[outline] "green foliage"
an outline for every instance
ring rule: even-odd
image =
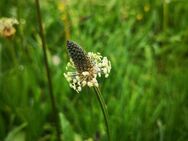
[[[52,76],[55,97],[60,115],[64,138],[67,141],[92,140],[90,139],[107,140],[104,119],[97,100],[92,90],[86,89],[79,94],[70,89],[63,75],[68,58],[65,46],[67,27],[70,31],[71,40],[75,41],[88,51],[99,52],[111,60],[112,66],[112,72],[107,80],[100,79],[101,90],[108,108],[110,121],[111,135],[113,141],[149,141],[153,140],[168,141],[185,141],[188,137],[188,89],[187,85],[188,81],[188,23],[187,19],[188,15],[188,4],[186,0],[168,0],[155,1],[145,0],[141,1],[137,0],[106,0],[102,1],[98,0],[68,1],[64,4],[65,10],[63,11],[58,8],[63,3],[55,1],[48,0],[46,1],[41,1],[42,14],[46,40],[48,48],[47,52]],[[43,56],[36,18],[36,9],[34,1],[20,1],[0,0],[0,17],[14,17],[18,19],[20,24],[16,27],[17,31],[13,37],[9,38],[0,38],[0,140],[10,141],[11,140],[19,141],[23,140],[32,141],[38,140],[40,141],[55,140],[55,130],[53,126],[53,118],[49,96],[46,74],[44,66]],[[53,60],[54,56],[60,56],[60,62],[57,66]],[[67,15],[68,25],[65,23],[64,16]]]

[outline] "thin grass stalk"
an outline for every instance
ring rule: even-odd
[[[163,31],[165,31],[168,27],[168,5],[167,0],[163,0]]]
[[[53,91],[52,81],[51,79],[50,70],[49,68],[47,55],[46,50],[46,44],[44,36],[44,32],[42,24],[42,20],[40,10],[40,5],[39,0],[35,0],[37,13],[38,23],[40,32],[40,36],[42,44],[43,51],[44,57],[45,69],[46,69],[48,84],[49,92],[51,103],[51,104],[54,118],[56,130],[57,141],[61,141],[61,130],[59,117],[58,112],[56,105],[54,96]]]
[[[100,104],[101,110],[102,110],[105,121],[106,128],[107,130],[108,140],[111,141],[110,133],[109,122],[109,117],[106,105],[103,98],[99,88],[98,87],[94,87],[94,90],[98,100]]]
[[[65,26],[64,25],[65,29],[65,37],[66,41],[69,40],[70,40],[70,26],[68,16],[68,8],[67,1],[65,0],[64,1],[60,1],[60,2],[59,6],[60,4],[61,18],[62,20]]]
[[[66,1],[65,3],[64,1],[65,5],[65,9],[64,18],[63,20],[65,25],[65,33],[66,41],[70,39],[70,34],[71,36],[70,32],[70,28],[69,24],[70,26],[68,18],[67,4]]]

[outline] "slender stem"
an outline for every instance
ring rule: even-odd
[[[57,107],[56,106],[55,99],[53,93],[52,81],[51,79],[50,70],[49,68],[47,55],[46,50],[46,44],[44,36],[44,32],[42,24],[41,14],[40,11],[40,7],[39,0],[35,0],[37,13],[38,23],[39,25],[40,35],[42,43],[43,52],[44,56],[44,60],[46,72],[47,73],[48,85],[50,97],[52,109],[53,110],[53,114],[55,122],[57,136],[57,140],[60,141],[61,141],[61,131],[60,124]]]
[[[69,24],[70,26],[68,18],[67,3],[66,1],[62,1],[62,2],[65,6],[64,12],[63,13],[64,15],[63,16],[64,18],[63,19],[65,26],[65,33],[66,41],[70,39],[70,29]]]
[[[101,107],[105,121],[105,124],[107,129],[107,133],[109,141],[111,141],[110,134],[109,122],[109,118],[107,108],[101,93],[99,88],[98,87],[94,87],[94,92],[95,90],[96,95]]]
[[[167,0],[163,0],[163,31],[165,31],[168,27],[168,5]]]

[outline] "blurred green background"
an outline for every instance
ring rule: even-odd
[[[103,55],[108,57],[112,64],[112,69],[108,79],[99,79],[103,96],[108,107],[112,140],[115,141],[184,141],[188,140],[188,30],[188,0],[182,0],[83,0],[67,0],[59,1],[48,0],[44,1],[40,1],[41,5],[42,18],[48,50],[47,49],[52,78],[55,97],[60,115],[63,132],[64,141],[81,141],[85,140],[107,141],[104,119],[96,97],[92,89],[86,88],[79,94],[70,88],[63,75],[67,63],[69,59],[67,53],[65,44],[67,39],[71,39],[81,45],[86,51],[99,52]],[[10,38],[0,38],[0,141],[55,141],[55,130],[53,124],[53,119],[45,69],[37,21],[36,8],[34,0],[0,0],[0,17],[14,17],[18,19],[19,23],[16,34]]]

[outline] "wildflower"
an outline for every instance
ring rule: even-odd
[[[0,36],[6,37],[10,37],[15,34],[16,30],[14,27],[14,25],[19,24],[17,20],[13,18],[1,18],[0,21]]]
[[[64,75],[67,80],[72,88],[78,92],[82,91],[82,87],[87,86],[91,87],[93,86],[98,87],[98,85],[97,76],[101,77],[102,74],[104,74],[106,78],[108,77],[111,69],[111,64],[107,57],[103,57],[99,54],[101,53],[94,53],[90,52],[86,53],[83,49],[73,42],[71,41],[67,41],[67,47],[70,57],[71,58],[66,67],[67,73],[64,73]]]

